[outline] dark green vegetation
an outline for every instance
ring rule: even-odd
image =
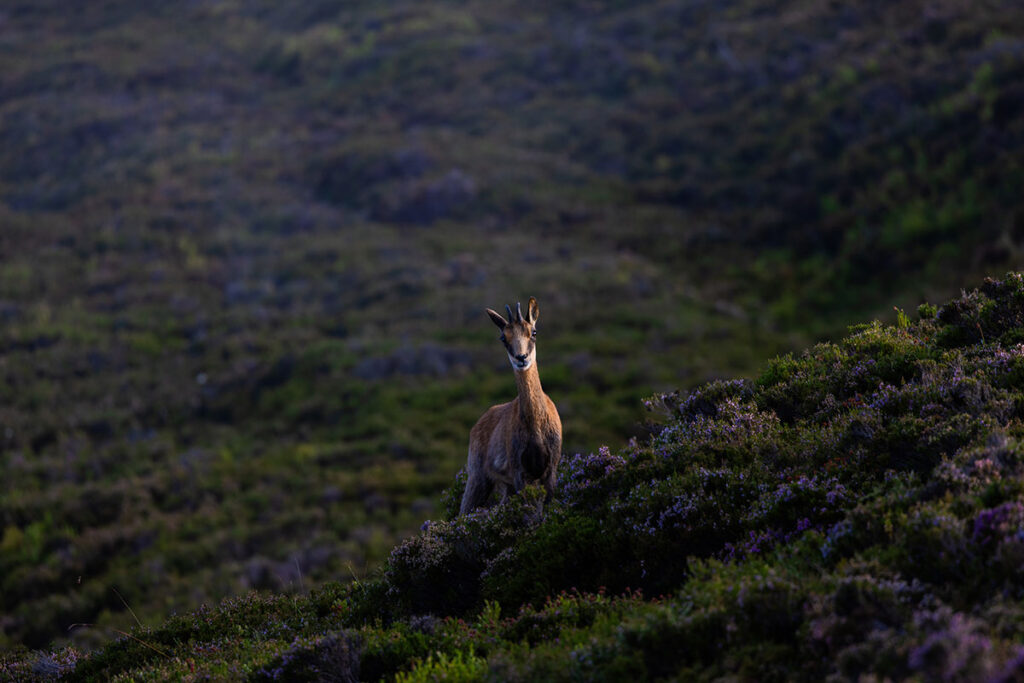
[[[764,360],[898,305],[953,294],[975,274],[1015,266],[1024,234],[1024,7],[1017,1],[927,4],[907,0],[852,3],[794,2],[374,2],[237,0],[163,3],[12,0],[0,7],[0,626],[0,649],[70,638],[85,649],[133,625],[126,602],[145,623],[255,588],[296,592],[365,573],[437,510],[437,496],[463,462],[468,428],[488,405],[511,398],[511,373],[482,309],[535,295],[541,303],[541,381],[561,409],[569,455],[643,436],[639,395],[753,372]],[[539,574],[478,588],[507,609],[520,592],[536,598],[556,590]],[[653,553],[645,566],[653,586],[675,586],[670,560]],[[597,536],[593,524],[551,528],[549,542],[576,533]],[[409,610],[424,598],[410,585],[399,596]],[[730,535],[755,524],[728,518]],[[713,553],[714,540],[688,539]]]
[[[664,426],[649,438],[620,449],[570,457],[561,471],[558,497],[539,512],[539,486],[492,509],[429,524],[420,534],[397,546],[377,576],[361,582],[329,585],[304,597],[253,594],[146,628],[86,656],[70,648],[6,659],[9,674],[62,673],[70,680],[151,680],[187,676],[261,680],[437,680],[637,680],[672,677],[689,681],[734,676],[753,681],[838,679],[1018,680],[1024,670],[1024,274],[1012,273],[940,308],[921,306],[920,321],[866,325],[845,339],[774,359],[756,380],[713,381],[686,395],[661,395],[650,401],[668,411]],[[457,484],[444,498],[452,507],[460,492]]]

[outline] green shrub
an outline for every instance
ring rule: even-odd
[[[474,655],[473,649],[469,648],[468,652],[457,651],[451,656],[441,652],[432,652],[426,659],[416,663],[411,671],[398,673],[395,678],[396,683],[424,683],[430,681],[451,681],[455,683],[471,683],[484,680],[487,669],[487,663],[485,659]]]

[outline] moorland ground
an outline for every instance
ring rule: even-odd
[[[541,303],[539,364],[545,389],[560,406],[568,456],[647,437],[641,396],[725,377],[753,376],[774,355],[842,334],[848,324],[954,296],[961,287],[1018,264],[1024,232],[1024,10],[1018,2],[865,2],[852,6],[792,0],[593,2],[306,2],[299,8],[261,0],[185,3],[67,2],[6,2],[0,12],[0,348],[0,646],[98,645],[135,623],[125,603],[146,623],[254,589],[297,593],[336,579],[362,578],[428,518],[440,517],[438,497],[464,461],[468,429],[486,406],[512,398],[510,371],[482,309],[536,296]]]

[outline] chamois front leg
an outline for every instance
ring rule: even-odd
[[[490,496],[493,489],[493,483],[489,481],[484,473],[479,471],[471,471],[468,476],[465,490],[460,507],[460,514],[466,514],[485,504]]]
[[[507,483],[498,481],[495,486],[497,493],[498,502],[500,503],[505,501],[510,495],[509,490],[509,486]]]
[[[542,484],[546,490],[545,503],[549,502],[553,496],[556,488],[557,476],[555,468],[551,467],[547,472]]]
[[[518,467],[515,472],[512,487],[512,493],[515,494],[520,492],[524,489],[526,484],[525,482],[524,473],[521,467]]]

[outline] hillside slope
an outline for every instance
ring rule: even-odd
[[[770,357],[840,333],[850,321],[891,314],[891,306],[948,298],[965,282],[1024,265],[1024,4],[1016,0],[867,0],[853,4],[812,0],[463,1],[193,0],[179,2],[6,0],[0,8],[0,643],[0,649],[70,639],[84,650],[135,624],[126,601],[146,624],[253,589],[296,593],[341,577],[363,578],[437,509],[438,496],[464,461],[468,429],[487,406],[510,399],[513,381],[482,309],[536,296],[541,301],[541,379],[562,413],[567,452],[585,452],[645,435],[638,395],[753,373]]]
[[[662,395],[649,403],[667,408],[669,418],[648,441],[569,458],[560,471],[558,498],[539,513],[540,490],[532,490],[488,511],[425,524],[421,533],[395,548],[376,579],[328,587],[305,598],[255,594],[173,619],[156,629],[141,629],[89,655],[66,649],[47,654],[24,653],[4,659],[7,674],[60,674],[71,680],[158,680],[180,676],[248,677],[252,680],[377,680],[427,680],[445,673],[452,680],[536,680],[709,679],[731,675],[758,681],[921,677],[936,680],[1019,680],[1024,674],[1024,274],[1011,273],[940,307],[922,305],[916,323],[901,315],[896,326],[864,325],[845,339],[773,360],[755,381],[716,381],[684,396]]]

